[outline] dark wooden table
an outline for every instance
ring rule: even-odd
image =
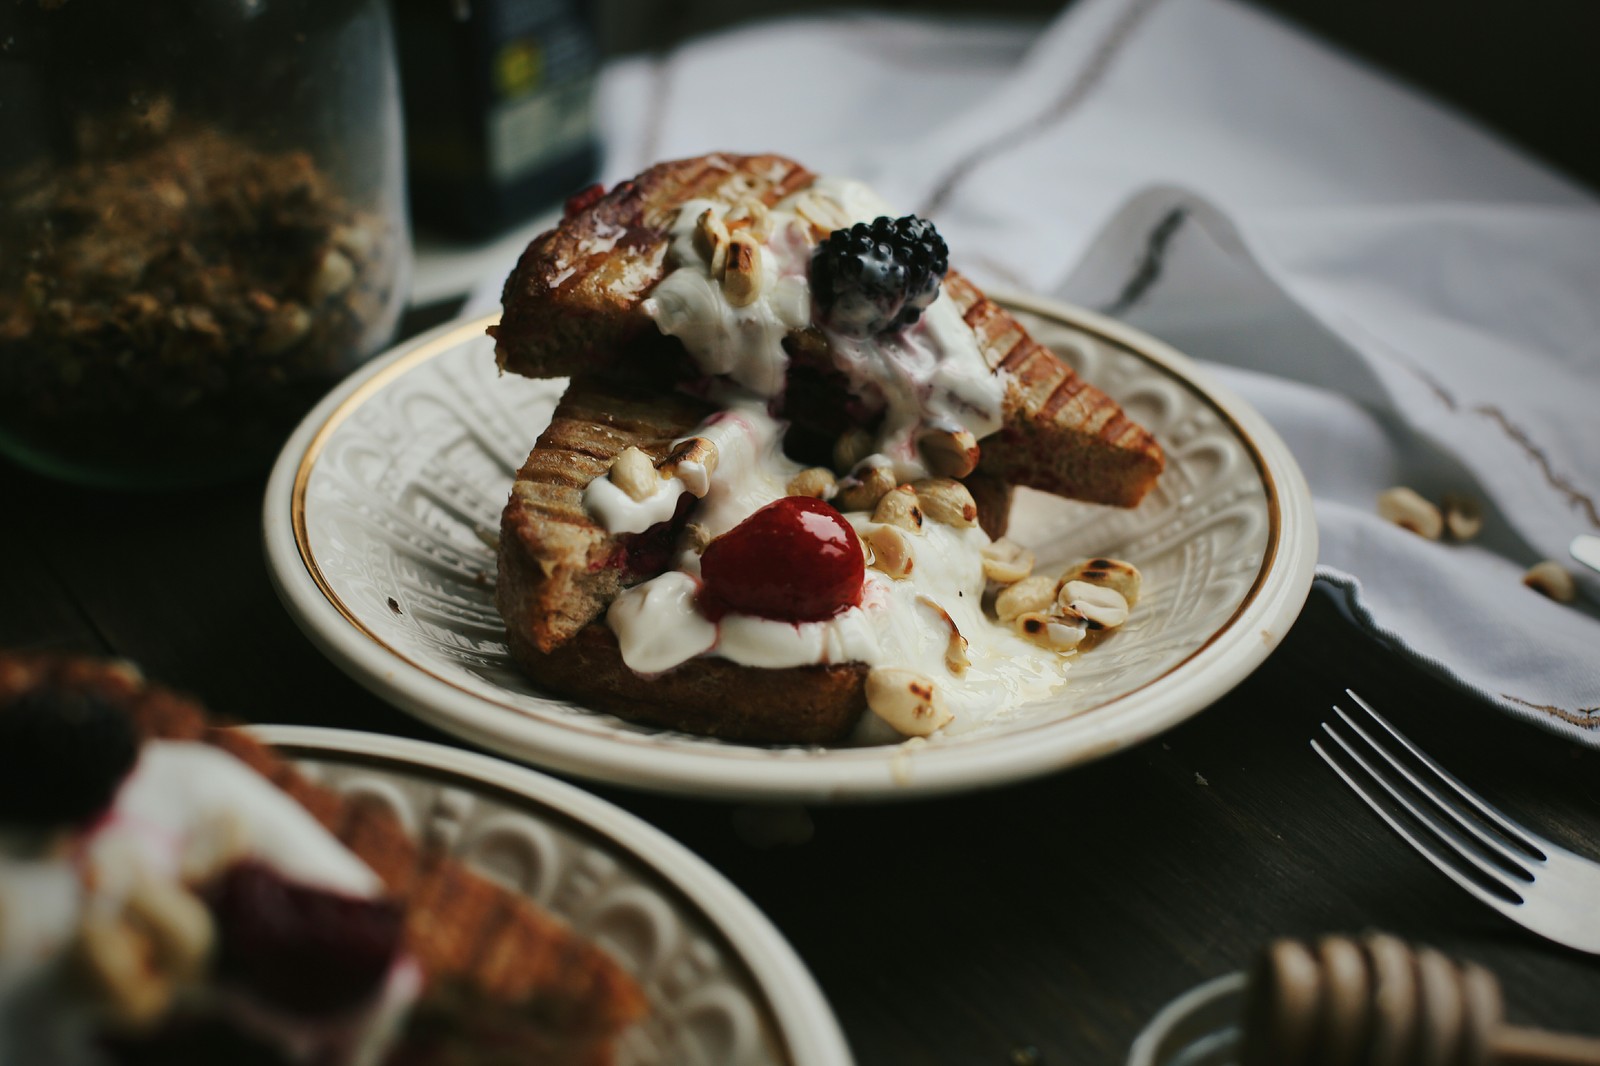
[[[1017,786],[932,801],[787,811],[789,820],[810,820],[810,840],[783,847],[756,846],[739,807],[588,786],[689,845],[746,892],[798,949],[831,1002],[860,1063],[1082,1066],[1123,1063],[1131,1039],[1161,1005],[1202,980],[1242,967],[1268,938],[1383,929],[1486,965],[1501,977],[1513,1021],[1600,1035],[1600,961],[1550,946],[1482,907],[1426,865],[1341,786],[1307,746],[1323,713],[1346,685],[1356,686],[1442,761],[1509,811],[1574,849],[1600,856],[1600,756],[1479,706],[1362,638],[1316,593],[1283,645],[1237,690],[1171,733],[1091,765]],[[269,583],[261,549],[260,515],[265,475],[219,489],[166,495],[85,494],[0,462],[0,646],[112,654],[138,661],[149,676],[201,696],[214,710],[251,722],[317,723],[453,742],[367,693],[321,656],[281,608]]]

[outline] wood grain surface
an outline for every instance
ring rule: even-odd
[[[1408,849],[1338,782],[1307,746],[1326,708],[1350,684],[1467,782],[1559,843],[1600,858],[1600,755],[1497,714],[1421,673],[1355,632],[1319,593],[1279,649],[1246,683],[1184,726],[1116,756],[1027,784],[958,797],[878,806],[756,809],[585,786],[652,822],[699,853],[741,887],[790,939],[829,997],[860,1063],[1093,1065],[1123,1063],[1131,1039],[1161,1005],[1200,981],[1242,967],[1269,938],[1382,929],[1486,965],[1502,979],[1510,1022],[1600,1035],[1600,961],[1545,944],[1468,898]],[[454,743],[369,694],[321,657],[278,604],[262,560],[260,514],[266,474],[213,490],[157,495],[87,494],[0,463],[0,645],[120,655],[235,719],[365,729]]]

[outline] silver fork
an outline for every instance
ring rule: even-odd
[[[1600,864],[1563,848],[1519,825],[1464,785],[1395,728],[1354,692],[1345,692],[1393,740],[1431,773],[1416,773],[1341,706],[1332,707],[1345,727],[1325,721],[1321,729],[1343,755],[1312,739],[1311,746],[1382,819],[1452,881],[1484,903],[1537,934],[1580,951],[1600,954]],[[1381,804],[1370,784],[1376,784],[1430,831],[1421,834]]]

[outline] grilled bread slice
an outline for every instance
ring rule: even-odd
[[[816,177],[798,164],[778,156],[715,155],[657,165],[590,204],[576,207],[557,227],[532,242],[504,287],[502,321],[489,331],[496,337],[496,358],[502,368],[533,377],[615,373],[636,377],[688,376],[694,372],[679,342],[661,336],[642,304],[666,272],[670,228],[681,204],[698,197],[731,205],[753,197],[768,205],[809,186]],[[1149,434],[1126,417],[1116,403],[1030,337],[1020,323],[954,270],[945,278],[945,290],[973,328],[989,367],[1006,381],[1003,429],[981,442],[983,469],[1011,482],[1071,498],[1126,507],[1138,504],[1165,465],[1161,449]],[[815,347],[817,337],[796,338],[790,349]],[[785,414],[804,423],[806,411]]]
[[[496,602],[514,640],[541,652],[552,652],[597,618],[625,586],[652,576],[664,567],[674,532],[670,527],[629,536],[609,533],[585,511],[583,489],[606,472],[624,449],[636,446],[658,461],[666,454],[673,440],[689,433],[716,409],[707,403],[679,393],[645,390],[601,378],[574,378],[518,475],[502,515]]]
[[[428,976],[427,986],[412,1011],[405,1037],[390,1059],[411,1066],[449,1066],[514,1060],[592,1066],[613,1062],[612,1045],[622,1029],[644,1016],[647,1004],[642,990],[610,957],[534,905],[409,836],[387,807],[369,798],[349,797],[312,783],[272,751],[239,731],[215,727],[197,703],[144,680],[127,664],[55,656],[0,654],[0,714],[26,693],[48,688],[82,694],[128,714],[141,738],[204,742],[231,753],[300,803],[376,873],[405,910],[405,944]]]
[[[866,708],[865,687],[868,665],[859,662],[780,668],[748,667],[717,657],[693,658],[665,673],[653,676],[638,675],[623,662],[616,638],[601,620],[584,627],[572,640],[550,652],[542,651],[516,629],[509,630],[511,651],[524,672],[547,689],[631,721],[740,742],[767,744],[831,744],[848,737]]]
[[[635,350],[637,340],[661,341],[655,325],[642,308],[643,301],[665,274],[670,230],[681,205],[695,198],[730,204],[755,198],[770,206],[812,183],[816,176],[793,161],[776,155],[713,155],[661,164],[618,186],[593,203],[570,212],[560,225],[531,241],[503,288],[503,318],[489,332],[497,338],[496,357],[501,368],[532,377],[558,377],[601,372],[622,363],[636,376],[641,364],[683,356],[678,342],[647,344],[644,351]]]
[[[1018,321],[965,278],[953,271],[945,279],[945,290],[974,331],[980,350],[991,370],[1005,375],[1008,385],[1003,403],[1003,424],[998,433],[982,442],[979,471],[1004,482],[1042,490],[1069,498],[1124,507],[1136,506],[1164,469],[1164,454],[1148,432],[1128,418],[1117,403],[1079,376],[1053,353],[1032,339]]]

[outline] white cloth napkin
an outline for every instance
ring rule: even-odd
[[[1256,406],[1287,440],[1314,490],[1321,543],[1319,582],[1373,636],[1501,709],[1600,747],[1600,579],[1583,571],[1577,605],[1557,605],[1520,584],[1525,568],[1545,557],[1582,571],[1565,553],[1572,535],[1600,529],[1600,203],[1465,120],[1264,14],[1229,0],[1081,0],[1050,26],[853,16],[770,23],[693,42],[664,58],[622,61],[605,71],[600,97],[608,183],[662,159],[717,150],[782,150],[818,170],[869,179],[891,203],[934,217],[962,268],[982,283],[1043,291],[1113,314],[1207,362],[1217,377]],[[1436,500],[1451,491],[1486,502],[1485,532],[1471,544],[1431,543],[1376,518],[1376,495],[1403,483]],[[494,306],[508,263],[489,272],[473,306]]]

